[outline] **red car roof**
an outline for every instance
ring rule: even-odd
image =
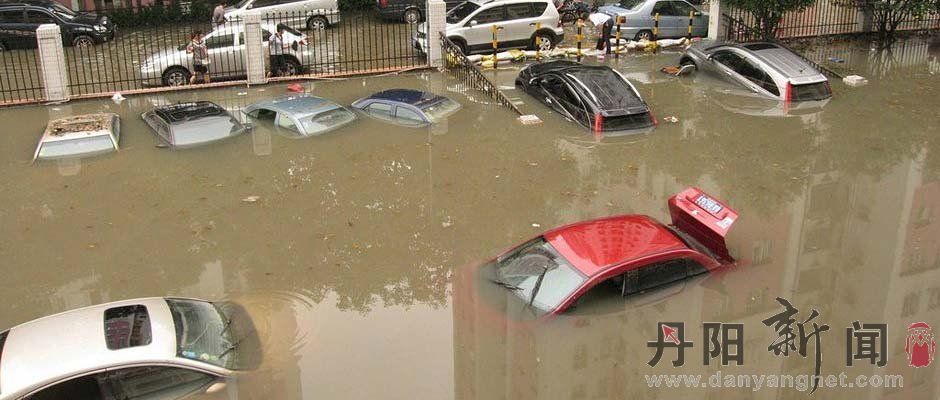
[[[622,215],[573,224],[547,232],[543,237],[576,268],[587,276],[591,276],[607,266],[649,255],[677,249],[683,249],[688,247],[674,234],[661,224],[649,217],[640,215]]]

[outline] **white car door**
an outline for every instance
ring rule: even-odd
[[[502,26],[505,19],[505,6],[498,5],[496,6],[484,6],[473,15],[469,19],[465,27],[465,37],[470,51],[483,51],[492,52],[492,30],[495,25],[498,28]],[[497,34],[500,41],[502,40],[503,33],[501,29]]]

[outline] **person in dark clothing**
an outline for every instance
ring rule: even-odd
[[[612,31],[614,26],[614,22],[613,18],[608,18],[600,27],[600,32],[597,33],[598,38],[596,48],[598,50],[606,50],[606,54],[611,54],[611,49],[610,42]]]

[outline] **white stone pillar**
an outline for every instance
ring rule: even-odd
[[[723,17],[723,15],[727,10],[726,6],[722,5],[720,0],[709,0],[709,14],[708,37],[709,40],[720,40],[725,38],[727,28],[726,23]]]
[[[243,16],[242,21],[242,28],[244,33],[245,47],[243,64],[245,65],[248,83],[251,84],[263,84],[267,82],[265,67],[265,62],[266,56],[263,44],[261,25],[261,15],[258,13],[248,13]]]
[[[446,28],[446,3],[442,0],[427,0],[426,27],[428,46],[428,54],[427,54],[429,66],[434,67],[441,67],[443,64],[441,46],[440,33],[444,32]]]
[[[42,78],[44,100],[49,101],[61,101],[68,100],[70,96],[69,80],[66,68],[66,60],[60,28],[57,24],[43,24],[38,27],[37,31],[38,53],[40,65],[40,74]]]

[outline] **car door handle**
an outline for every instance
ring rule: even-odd
[[[536,23],[530,23],[529,26],[536,26]]]

